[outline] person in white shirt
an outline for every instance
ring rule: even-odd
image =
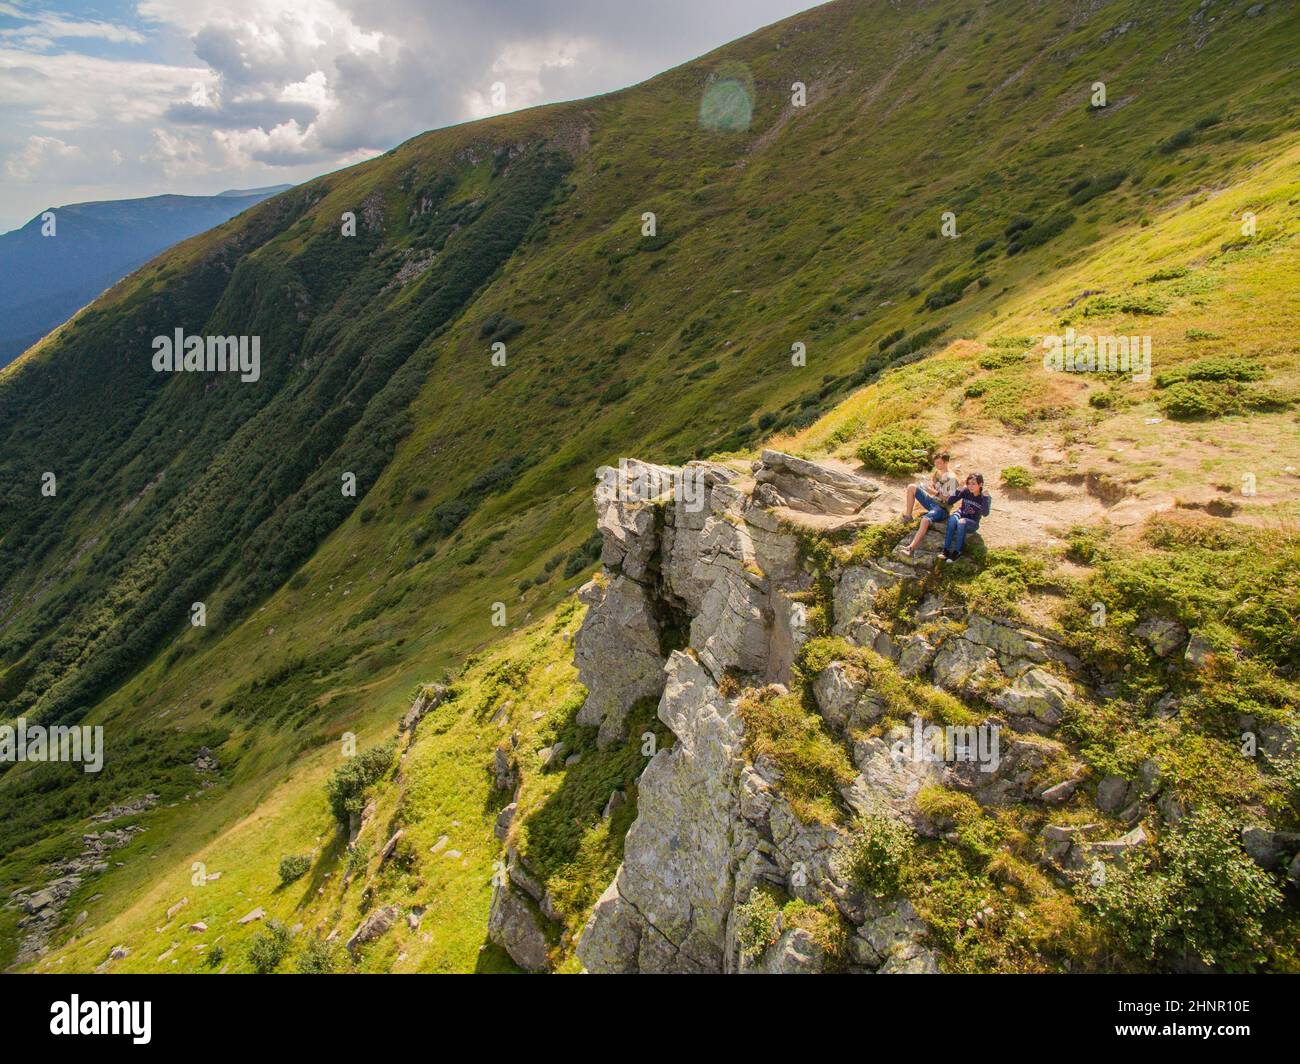
[[[957,491],[958,479],[949,469],[950,454],[944,450],[936,456],[928,484],[912,484],[907,487],[903,515],[906,521],[912,520],[915,506],[919,504],[924,510],[918,529],[912,541],[903,551],[910,557],[923,539],[930,526],[936,523],[943,524],[948,518],[946,503]]]

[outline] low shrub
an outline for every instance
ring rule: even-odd
[[[333,946],[318,938],[313,938],[296,962],[295,967],[300,974],[329,974],[335,971],[338,965],[338,954]]]
[[[1001,474],[1001,483],[1007,488],[1017,490],[1029,490],[1035,482],[1032,473],[1024,467],[1018,466],[1012,466],[1002,469]]]
[[[302,877],[311,867],[311,855],[298,854],[283,856],[279,864],[279,877],[282,885],[287,885]]]
[[[864,893],[877,898],[893,897],[901,891],[907,866],[913,854],[915,843],[911,830],[901,821],[891,816],[874,815],[861,818],[856,830],[832,860],[836,873]]]
[[[259,974],[269,974],[277,968],[288,952],[291,936],[289,929],[280,921],[272,920],[267,923],[265,930],[256,936],[250,946],[248,957],[255,972]]]
[[[751,960],[758,959],[779,937],[780,933],[778,928],[780,911],[776,901],[769,892],[756,888],[750,891],[749,898],[736,907],[736,920],[737,938],[744,956]]]
[[[1282,896],[1269,874],[1258,867],[1241,847],[1235,827],[1223,813],[1209,806],[1194,810],[1184,821],[1160,838],[1155,854],[1145,854],[1105,867],[1104,875],[1091,877],[1080,887],[1084,899],[1098,910],[1125,949],[1149,961],[1168,964],[1189,955],[1231,971],[1251,971],[1264,957],[1266,915],[1282,903]]]
[[[336,819],[345,826],[353,814],[359,814],[364,806],[364,793],[366,788],[381,778],[391,765],[396,749],[396,740],[391,740],[346,760],[344,764],[335,769],[327,783],[327,793],[331,809]]]
[[[938,443],[927,431],[909,426],[891,425],[873,432],[859,447],[856,454],[869,469],[894,476],[904,476],[928,467]]]

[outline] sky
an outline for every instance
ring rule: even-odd
[[[225,190],[297,182],[372,157],[425,130],[533,105],[588,96],[633,84],[814,4],[808,0],[111,0],[97,3],[0,0],[0,232],[16,228],[46,208],[75,202],[175,193],[205,195]],[[504,105],[493,99],[496,83],[504,86]]]

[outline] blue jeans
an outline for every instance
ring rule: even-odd
[[[960,518],[958,514],[954,513],[948,519],[944,547],[944,552],[953,556],[961,554],[969,525]]]
[[[938,525],[943,523],[947,518],[948,514],[939,500],[929,495],[922,487],[918,485],[915,494],[915,500],[925,511],[924,516],[928,517],[933,524]]]

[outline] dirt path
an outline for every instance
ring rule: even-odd
[[[1053,441],[1028,436],[971,434],[952,436],[947,444],[953,455],[952,467],[960,479],[970,472],[982,472],[993,501],[992,511],[979,528],[986,543],[995,548],[1061,542],[1070,527],[1106,522],[1120,529],[1137,529],[1153,514],[1178,508],[1200,510],[1250,524],[1272,524],[1278,521],[1277,505],[1300,495],[1300,468],[1270,465],[1253,496],[1200,472],[1212,458],[1223,454],[1225,432],[1206,438],[1200,427],[1165,423],[1153,439],[1115,438],[1105,445],[1081,444],[1067,452]],[[817,463],[861,476],[881,486],[880,495],[853,521],[877,524],[901,515],[907,485],[925,478],[891,478],[868,472],[853,458],[816,456]],[[1030,471],[1036,482],[1030,490],[1009,490],[1000,484],[1001,471],[1016,465]],[[827,529],[842,525],[845,519],[786,511],[782,516],[806,526]],[[1176,490],[1165,486],[1171,482],[1181,484]]]

